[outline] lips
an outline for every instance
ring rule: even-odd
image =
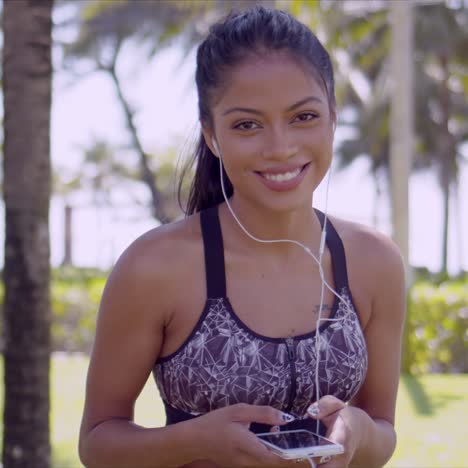
[[[282,191],[291,190],[297,187],[303,179],[310,164],[310,162],[302,166],[294,165],[284,166],[272,168],[264,171],[257,171],[255,172],[262,182],[265,185],[270,189],[276,191]]]
[[[272,168],[266,169],[262,171],[255,171],[259,174],[263,176],[264,175],[282,175],[304,169],[304,167],[311,163],[309,162],[302,165],[290,165],[276,166]]]
[[[269,180],[279,181],[280,182],[290,180],[298,176],[302,169],[303,168],[297,168],[295,170],[283,173],[274,174],[270,173],[261,173],[262,176]]]

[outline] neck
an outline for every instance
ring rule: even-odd
[[[297,241],[309,247],[314,253],[318,253],[321,231],[320,223],[312,207],[312,201],[308,204],[293,210],[279,211],[271,211],[253,205],[233,196],[229,202],[235,214],[246,230],[253,236],[262,240],[277,240],[284,239]],[[255,252],[255,254],[263,254],[283,260],[290,260],[303,255],[303,250],[297,245],[290,242],[272,243],[261,243],[249,237],[242,229],[232,215],[225,202],[220,209],[220,215],[224,224],[232,235],[231,239],[242,249],[247,252]]]

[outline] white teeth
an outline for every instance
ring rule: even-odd
[[[262,176],[269,180],[281,182],[290,180],[298,176],[301,171],[301,168],[299,168],[294,171],[281,174],[274,174],[262,173]]]

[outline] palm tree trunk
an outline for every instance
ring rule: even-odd
[[[443,196],[443,228],[442,261],[442,274],[448,274],[448,269],[449,227],[450,191],[451,185],[456,179],[457,172],[456,167],[456,146],[449,127],[449,122],[451,113],[450,92],[448,81],[450,77],[448,65],[448,57],[442,53],[439,58],[444,77],[442,81],[440,90],[442,114],[442,127],[443,135],[440,146],[440,157],[441,185]]]
[[[4,146],[4,191],[6,228],[4,274],[5,293],[4,312],[5,338],[5,386],[3,450],[3,466],[10,468],[50,468],[49,407],[50,328],[49,267],[49,207],[51,176],[49,149],[51,90],[51,56],[52,0],[5,0],[3,10],[4,47],[3,52]]]
[[[449,183],[445,180],[442,187],[443,195],[443,229],[442,252],[442,268],[441,273],[445,275],[448,273],[448,251],[449,217],[450,193],[450,187]]]
[[[405,263],[407,285],[411,284],[409,261],[409,217],[408,213],[409,181],[413,149],[413,95],[412,91],[413,71],[412,63],[413,35],[413,24],[412,1],[403,2],[389,2],[391,25],[391,65],[393,77],[392,82],[393,86],[392,91],[390,133],[390,159],[392,211],[393,237],[401,252]]]
[[[413,149],[413,94],[412,90],[413,74],[412,62],[413,58],[413,13],[411,0],[403,2],[389,2],[391,25],[391,61],[393,73],[393,92],[391,106],[390,141],[390,159],[393,236],[402,253],[405,266],[407,292],[412,282],[412,275],[409,262],[409,178]],[[411,349],[408,333],[403,334],[401,371],[410,372],[410,363]],[[408,323],[410,309],[405,319]],[[409,329],[407,324],[405,330]]]
[[[464,248],[463,225],[463,219],[464,215],[461,210],[460,195],[460,187],[458,178],[458,174],[454,184],[454,191],[453,195],[454,201],[454,209],[456,221],[457,243],[458,256],[459,262],[459,266],[457,274],[461,277],[463,277],[464,260]]]
[[[61,266],[72,266],[72,255],[73,237],[72,222],[73,210],[72,206],[67,203],[64,209],[64,255]]]

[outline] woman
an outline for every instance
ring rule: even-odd
[[[322,461],[322,467],[383,466],[395,448],[394,413],[399,374],[401,338],[404,310],[404,282],[401,258],[395,246],[385,237],[362,226],[336,218],[328,218],[312,208],[312,195],[330,167],[336,118],[333,75],[329,55],[309,29],[284,12],[256,7],[216,23],[198,50],[196,76],[202,132],[196,153],[197,166],[185,219],[151,231],[135,241],[120,258],[110,276],[103,295],[88,376],[86,399],[80,439],[80,455],[85,466],[140,467],[292,466],[259,443],[254,433],[299,428],[316,429],[344,446],[344,454]],[[134,402],[152,371],[166,407],[168,426],[161,428],[142,428],[132,423]],[[326,245],[320,240],[326,224]],[[310,466],[306,459],[293,466]],[[258,242],[290,239],[295,242]],[[309,255],[319,256],[320,266]]]

